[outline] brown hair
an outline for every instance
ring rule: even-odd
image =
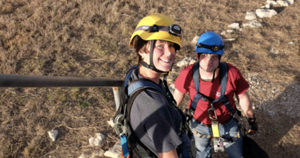
[[[141,37],[137,36],[135,36],[132,42],[133,43],[133,47],[134,47],[136,54],[137,52],[138,58],[138,62],[139,64],[142,60],[142,57],[140,56],[138,52],[141,50],[144,50],[142,51],[147,52],[146,46],[147,46],[148,41],[143,40]]]

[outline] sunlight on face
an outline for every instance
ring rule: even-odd
[[[155,43],[153,51],[153,63],[158,70],[165,71],[170,71],[175,59],[176,55],[175,44],[171,42],[161,40],[157,40]],[[144,61],[148,64],[150,64],[150,53],[147,53],[144,57]],[[150,43],[148,43],[147,48],[148,52],[150,52]]]
[[[209,54],[203,53],[201,54],[200,55],[199,59],[200,67],[201,69],[207,72],[214,72],[215,68],[216,70],[218,66],[220,61],[219,56],[220,55],[214,54]]]

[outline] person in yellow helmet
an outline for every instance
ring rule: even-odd
[[[173,19],[165,15],[156,13],[144,17],[137,25],[131,37],[129,45],[134,47],[134,49],[138,57],[138,65],[130,69],[127,73],[125,82],[127,89],[125,90],[127,95],[131,96],[134,92],[139,91],[135,96],[131,104],[128,103],[126,109],[129,109],[128,116],[128,121],[137,141],[140,141],[147,149],[146,151],[149,157],[173,158],[184,157],[188,158],[191,157],[190,153],[191,143],[185,124],[186,124],[185,117],[182,111],[177,106],[169,90],[165,79],[162,80],[161,77],[171,71],[176,56],[176,52],[181,49],[181,27],[175,23]],[[131,142],[128,142],[131,156],[136,157],[146,157],[139,153],[139,148],[134,146]],[[128,154],[123,149],[123,155],[125,158]],[[137,81],[143,81],[142,83],[131,86],[135,83],[140,83]]]

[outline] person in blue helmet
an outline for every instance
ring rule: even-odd
[[[184,68],[180,73],[175,82],[175,89],[173,95],[179,106],[184,97],[185,93],[189,92],[189,107],[192,117],[190,124],[192,130],[194,134],[197,153],[197,157],[204,158],[208,158],[212,157],[211,151],[212,147],[210,143],[212,139],[212,143],[215,151],[221,151],[226,150],[229,158],[239,158],[243,157],[243,142],[237,119],[234,118],[236,107],[234,99],[234,95],[236,95],[242,110],[247,118],[250,126],[248,133],[253,135],[257,130],[256,119],[247,92],[249,85],[244,78],[239,70],[234,66],[228,63],[221,62],[222,55],[224,54],[224,44],[221,36],[214,32],[204,32],[199,38],[195,47],[197,62]]]

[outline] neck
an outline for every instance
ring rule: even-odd
[[[201,79],[201,80],[206,81],[211,81],[212,80],[214,71],[213,72],[209,72],[202,70],[204,69],[199,68],[199,75]],[[218,68],[215,72],[215,74],[214,78],[216,78],[219,74],[219,70]]]
[[[156,83],[157,84],[159,84],[159,80],[162,74],[154,71],[150,69],[143,67],[145,66],[140,66],[139,69],[139,73],[143,78],[148,79]]]

